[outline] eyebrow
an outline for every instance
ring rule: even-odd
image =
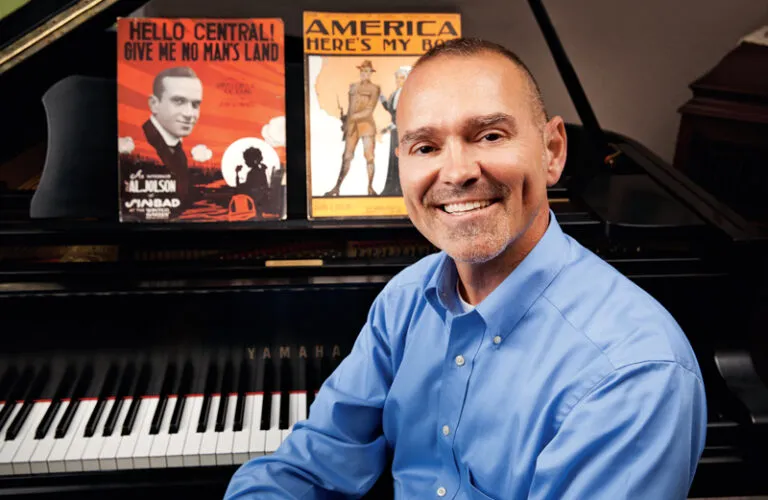
[[[466,120],[462,127],[465,133],[484,128],[499,125],[504,125],[514,137],[517,133],[517,123],[514,117],[508,114],[499,112],[486,115],[474,116]],[[402,147],[408,144],[431,138],[437,135],[437,128],[429,126],[425,126],[416,129],[412,131],[408,131],[401,136],[399,145]]]
[[[465,131],[470,131],[498,125],[504,125],[509,131],[511,135],[517,135],[517,123],[514,117],[505,113],[500,112],[486,115],[477,116],[469,118],[463,127]]]
[[[429,126],[425,126],[405,133],[401,137],[399,143],[401,147],[410,143],[416,142],[427,139],[436,135],[438,130],[434,127]]]

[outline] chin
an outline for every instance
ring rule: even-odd
[[[507,248],[506,241],[499,238],[490,237],[485,241],[481,242],[477,241],[467,241],[458,245],[454,244],[449,244],[444,247],[444,250],[454,261],[471,264],[480,264],[488,262],[496,258]]]

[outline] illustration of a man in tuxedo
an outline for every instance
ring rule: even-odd
[[[388,169],[384,188],[381,193],[382,196],[401,196],[402,194],[399,177],[398,164],[398,159],[396,153],[396,149],[398,145],[399,137],[398,131],[396,125],[396,112],[402,87],[407,77],[411,70],[411,66],[401,66],[395,73],[396,87],[395,91],[387,99],[382,95],[380,99],[383,106],[391,115],[391,124],[381,131],[381,134],[390,133],[390,149]]]
[[[188,161],[187,156],[183,148],[182,139],[190,134],[199,118],[203,92],[202,83],[194,71],[188,67],[172,67],[159,72],[154,79],[152,93],[148,100],[151,116],[142,126],[147,141],[156,151],[159,158],[166,168],[170,170],[176,180],[177,194],[181,201],[182,210],[190,204]]]

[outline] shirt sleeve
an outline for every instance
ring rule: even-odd
[[[707,417],[704,387],[698,375],[673,362],[648,362],[635,364],[616,370],[599,383],[570,411],[553,437],[537,458],[529,499],[533,500],[576,499],[609,499],[613,500],[647,498],[671,500],[686,498],[705,442]]]
[[[382,429],[382,410],[393,376],[389,343],[386,337],[384,291],[372,304],[367,320],[350,353],[324,383],[311,407],[308,420],[295,424],[288,437],[274,454],[255,458],[244,464],[233,475],[225,494],[226,499],[244,498],[275,499],[323,499],[344,496],[361,496],[371,488],[381,474],[386,462],[386,443]]]

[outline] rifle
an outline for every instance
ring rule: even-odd
[[[346,134],[346,129],[347,115],[345,115],[342,107],[340,103],[338,95],[337,96],[337,105],[339,109],[339,113],[341,122],[341,130],[343,134]]]

